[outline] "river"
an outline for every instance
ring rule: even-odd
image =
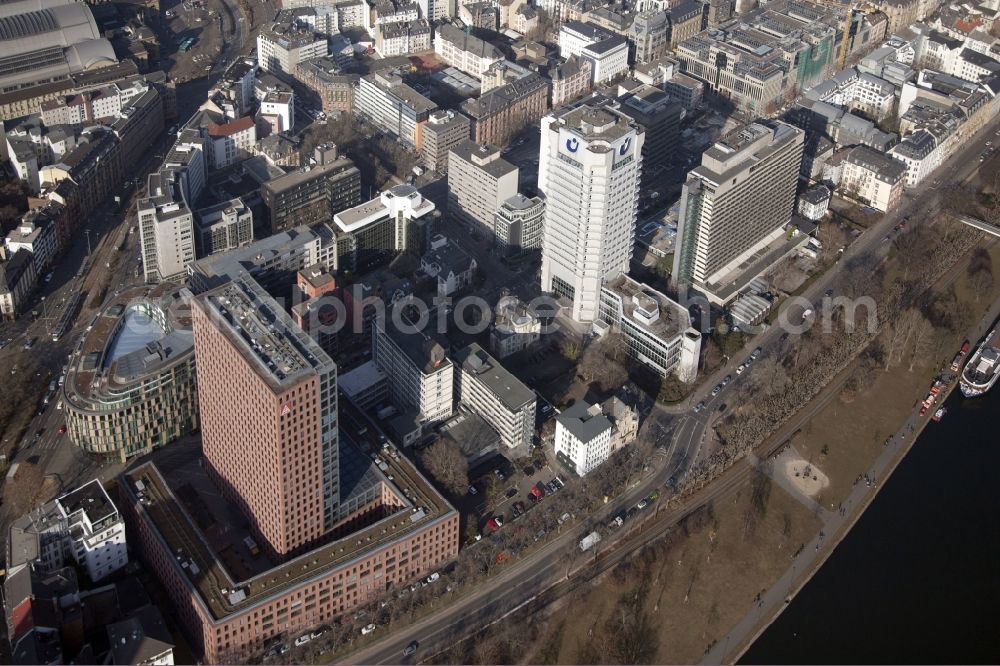
[[[983,397],[966,401],[957,390],[947,402],[949,413],[941,423],[930,423],[867,510],[813,578],[741,659],[740,663],[1000,663],[1000,496],[1000,427],[1000,390],[999,386]]]

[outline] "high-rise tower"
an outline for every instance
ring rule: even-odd
[[[543,291],[555,293],[572,301],[572,319],[589,323],[597,319],[601,284],[627,272],[632,255],[637,213],[644,133],[640,125],[604,99],[553,112],[542,119],[538,187],[547,199],[543,234],[541,283]]]
[[[192,307],[203,449],[210,472],[228,498],[234,501],[251,520],[251,528],[275,558],[283,559],[308,549],[327,533],[338,519],[339,489],[336,365],[314,340],[304,333],[274,300],[253,279],[239,278],[197,296]]]

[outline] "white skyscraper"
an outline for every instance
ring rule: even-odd
[[[542,252],[542,289],[572,300],[572,319],[590,323],[597,318],[602,284],[627,272],[632,253],[636,223],[644,131],[633,120],[605,102],[591,102],[553,112],[542,119],[538,187],[546,199]]]

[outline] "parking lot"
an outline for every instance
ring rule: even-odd
[[[223,48],[221,0],[194,0],[190,2],[179,2],[161,5],[162,13],[157,32],[160,43],[160,67],[170,75],[175,82],[181,83],[206,76]]]
[[[561,490],[564,484],[557,471],[553,469],[541,455],[519,461],[516,465],[499,454],[475,467],[470,474],[471,483],[467,496],[459,503],[478,517],[477,526],[480,534],[502,529],[503,525],[514,522],[537,504],[544,502],[545,497]]]

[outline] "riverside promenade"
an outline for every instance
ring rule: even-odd
[[[906,419],[890,437],[879,456],[855,484],[852,490],[839,507],[816,513],[822,521],[821,531],[801,549],[779,580],[762,594],[753,608],[723,637],[716,642],[702,660],[703,664],[735,663],[757,638],[784,609],[788,602],[815,574],[873,500],[881,487],[913,445],[920,433],[930,420],[933,409],[921,418],[916,406]],[[994,302],[985,316],[966,335],[973,345],[989,331],[992,324],[1000,315],[1000,299]],[[943,404],[959,382],[957,378],[947,386],[938,404]]]

